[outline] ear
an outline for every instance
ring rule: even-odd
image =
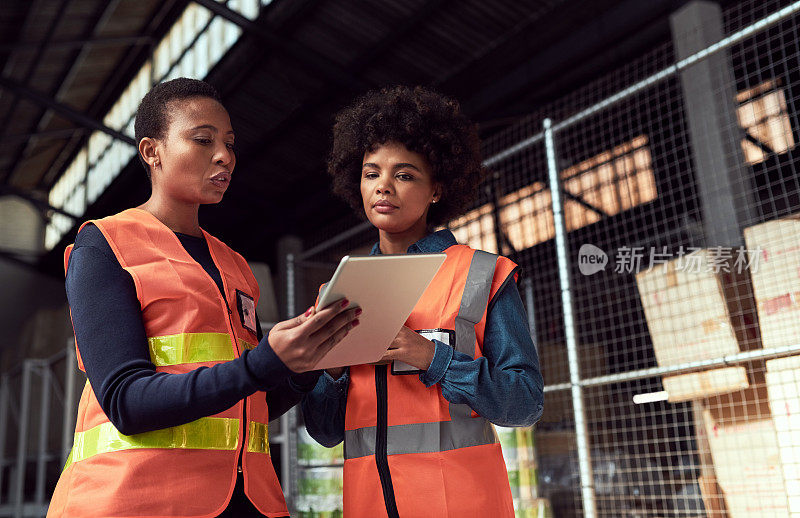
[[[160,162],[158,150],[158,143],[155,139],[148,137],[143,137],[139,143],[138,150],[142,158],[149,166],[151,174],[160,167]]]
[[[443,187],[441,183],[437,182],[434,186],[434,191],[432,199],[432,203],[435,203],[441,200],[442,195],[443,191]]]

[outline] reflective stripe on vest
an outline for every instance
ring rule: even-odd
[[[181,425],[127,436],[118,431],[111,423],[104,423],[83,432],[76,432],[74,440],[74,444],[64,469],[74,462],[78,462],[98,454],[134,449],[194,449],[217,450],[235,450],[238,444],[240,419],[206,417]],[[248,451],[269,454],[268,427],[265,423],[250,422],[250,437],[248,443]]]
[[[430,453],[489,444],[499,442],[492,424],[482,417],[472,418],[469,405],[449,403],[449,409],[452,420],[387,426],[387,454]],[[484,251],[476,250],[472,257],[463,292],[459,312],[455,319],[455,350],[474,358],[476,337],[475,325],[480,322],[487,307],[497,260],[497,256]],[[376,426],[345,431],[344,450],[344,459],[351,459],[375,454],[376,434]]]
[[[469,420],[460,420],[396,425],[387,427],[387,454],[431,453],[495,443],[495,431],[489,422],[482,418],[469,418]],[[373,426],[345,431],[344,458],[349,459],[374,455],[377,429]]]
[[[183,333],[172,335],[152,337],[148,339],[151,361],[157,366],[166,366],[195,363],[231,361],[235,358],[229,333]],[[253,345],[239,339],[239,344],[242,349],[253,349]]]

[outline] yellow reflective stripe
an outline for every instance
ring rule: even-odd
[[[249,422],[249,431],[248,452],[263,453],[270,454],[268,438],[268,425],[264,423],[254,422]]]
[[[230,336],[226,333],[186,333],[173,335],[153,337],[148,338],[151,360],[157,367],[193,363],[234,360],[234,354]]]
[[[134,449],[189,449],[236,450],[239,431],[239,420],[230,418],[218,418],[206,417],[183,425],[127,436],[122,434],[110,423],[104,423],[86,431],[76,433],[70,459],[64,469],[68,467],[70,462],[78,462],[99,454]]]
[[[239,339],[240,350],[246,349],[250,350],[254,348],[256,346],[255,345],[245,341],[241,339]]]

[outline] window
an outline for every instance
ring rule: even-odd
[[[452,220],[448,226],[451,230],[459,243],[466,244],[473,248],[483,250],[497,254],[496,239],[494,229],[494,223],[491,204],[485,204],[456,219]]]
[[[564,191],[564,211],[567,231],[571,231],[599,221],[603,216],[611,216],[648,202],[658,197],[647,136],[642,135],[616,147],[567,168],[560,173]],[[499,198],[497,208],[500,227],[514,250],[522,250],[551,239],[555,236],[554,220],[550,190],[541,182],[536,182]],[[497,251],[491,204],[486,204],[451,222],[449,226],[459,242],[493,252]]]
[[[768,81],[756,87],[742,92],[737,95],[737,100],[740,104],[737,110],[738,121],[741,127],[746,130],[746,135],[741,144],[746,162],[751,165],[763,162],[772,154],[782,154],[794,148],[795,144],[788,113],[784,89],[780,88],[776,81]]]

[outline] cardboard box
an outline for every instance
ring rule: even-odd
[[[726,367],[717,369],[696,372],[663,378],[663,386],[668,395],[668,402],[678,402],[698,399],[706,396],[727,393],[746,388],[749,386],[746,370],[742,367]]]
[[[702,249],[638,273],[636,280],[657,362],[661,366],[676,365],[694,361],[714,359],[760,347],[754,298],[748,272],[737,270],[734,253],[724,259],[711,249]],[[671,402],[685,401],[735,391],[748,386],[747,374],[743,367],[728,367],[662,378]]]
[[[797,344],[800,336],[800,214],[792,217],[771,221],[745,229],[744,233],[747,251],[758,251],[758,261],[750,270],[757,305],[763,345],[766,349]]]
[[[728,272],[721,270],[717,273],[711,270],[714,257],[709,249],[702,249],[638,273],[636,280],[658,364],[662,366],[674,365],[694,361],[716,358],[760,347],[758,342],[752,315],[754,303],[747,272],[736,273],[732,258],[725,262]],[[693,266],[681,268],[682,264]]]
[[[703,420],[717,482],[724,498],[728,513],[731,518],[763,518],[790,517],[783,471],[775,423],[770,412],[766,387],[759,385],[735,393],[708,399],[703,410]]]
[[[766,380],[769,398],[769,404],[777,434],[777,439],[789,503],[789,508],[792,518],[800,518],[800,355],[766,361]]]

